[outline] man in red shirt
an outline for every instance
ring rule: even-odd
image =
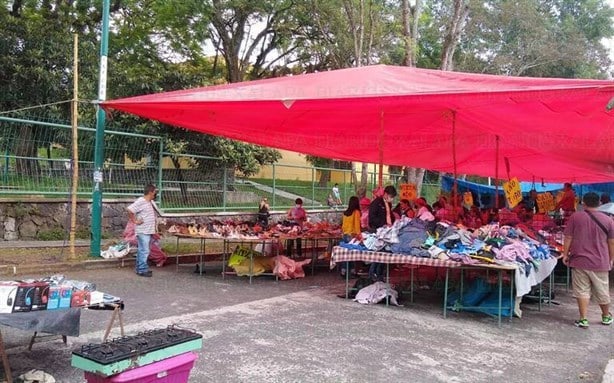
[[[573,296],[577,299],[580,317],[574,324],[581,328],[588,328],[589,324],[587,317],[588,305],[592,294],[601,309],[602,318],[601,323],[608,326],[613,323],[612,315],[609,310],[610,303],[609,284],[609,272],[614,262],[614,220],[596,209],[599,205],[599,196],[595,193],[589,192],[583,196],[584,211],[574,213],[570,218],[564,232],[563,263],[572,268],[572,276]]]
[[[562,199],[556,204],[555,210],[563,209],[564,214],[565,218],[569,217],[575,210],[575,194],[572,188],[572,183],[565,183],[564,186]]]

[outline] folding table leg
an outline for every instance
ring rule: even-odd
[[[2,361],[3,366],[5,374],[5,378],[8,383],[12,383],[13,382],[12,375],[8,358],[5,349],[1,332],[0,330],[0,350]]]
[[[121,336],[125,336],[124,331],[123,318],[120,305],[116,305],[114,309],[110,320],[105,331],[102,341],[105,342],[107,339],[111,330],[116,319],[117,318],[119,322],[120,326],[120,332]]]

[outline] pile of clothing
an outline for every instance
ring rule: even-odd
[[[509,264],[520,265],[528,274],[532,267],[536,267],[540,260],[552,258],[551,249],[543,235],[523,225],[511,226],[507,225],[489,224],[473,230],[465,227],[442,222],[435,223],[403,217],[390,226],[379,228],[376,233],[362,233],[362,240],[355,239],[348,243],[341,242],[340,246],[353,249],[391,252],[411,256],[435,258],[449,260],[453,260],[466,264],[486,263]]]

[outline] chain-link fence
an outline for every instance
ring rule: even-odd
[[[378,173],[370,171],[363,183],[348,169],[335,169],[289,164],[271,164],[258,175],[248,178],[238,178],[233,168],[227,167],[221,159],[193,154],[178,154],[165,150],[161,137],[122,132],[106,131],[104,144],[103,195],[105,199],[132,199],[142,194],[143,185],[154,182],[159,188],[158,205],[166,212],[227,211],[255,210],[261,198],[267,197],[272,209],[284,209],[293,205],[296,198],[302,198],[306,208],[328,208],[333,185],[337,183],[342,204],[333,208],[343,209],[349,198],[362,188],[369,198],[377,185]],[[0,197],[26,199],[32,197],[69,197],[73,178],[72,143],[71,127],[60,123],[31,121],[14,117],[0,116]],[[95,129],[80,127],[78,131],[78,198],[90,199],[93,188]],[[439,191],[439,185],[426,183],[423,187],[423,194],[432,201]],[[398,185],[400,174],[383,174],[383,183]]]

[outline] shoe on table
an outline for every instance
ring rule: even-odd
[[[604,325],[611,325],[613,322],[613,318],[611,313],[606,314],[608,315],[602,315],[602,319],[601,323]]]
[[[143,277],[152,277],[153,274],[151,270],[144,272],[137,272],[137,275]]]
[[[587,319],[585,318],[581,318],[583,319],[576,320],[574,323],[575,326],[581,328],[586,329],[589,327],[589,323]]]

